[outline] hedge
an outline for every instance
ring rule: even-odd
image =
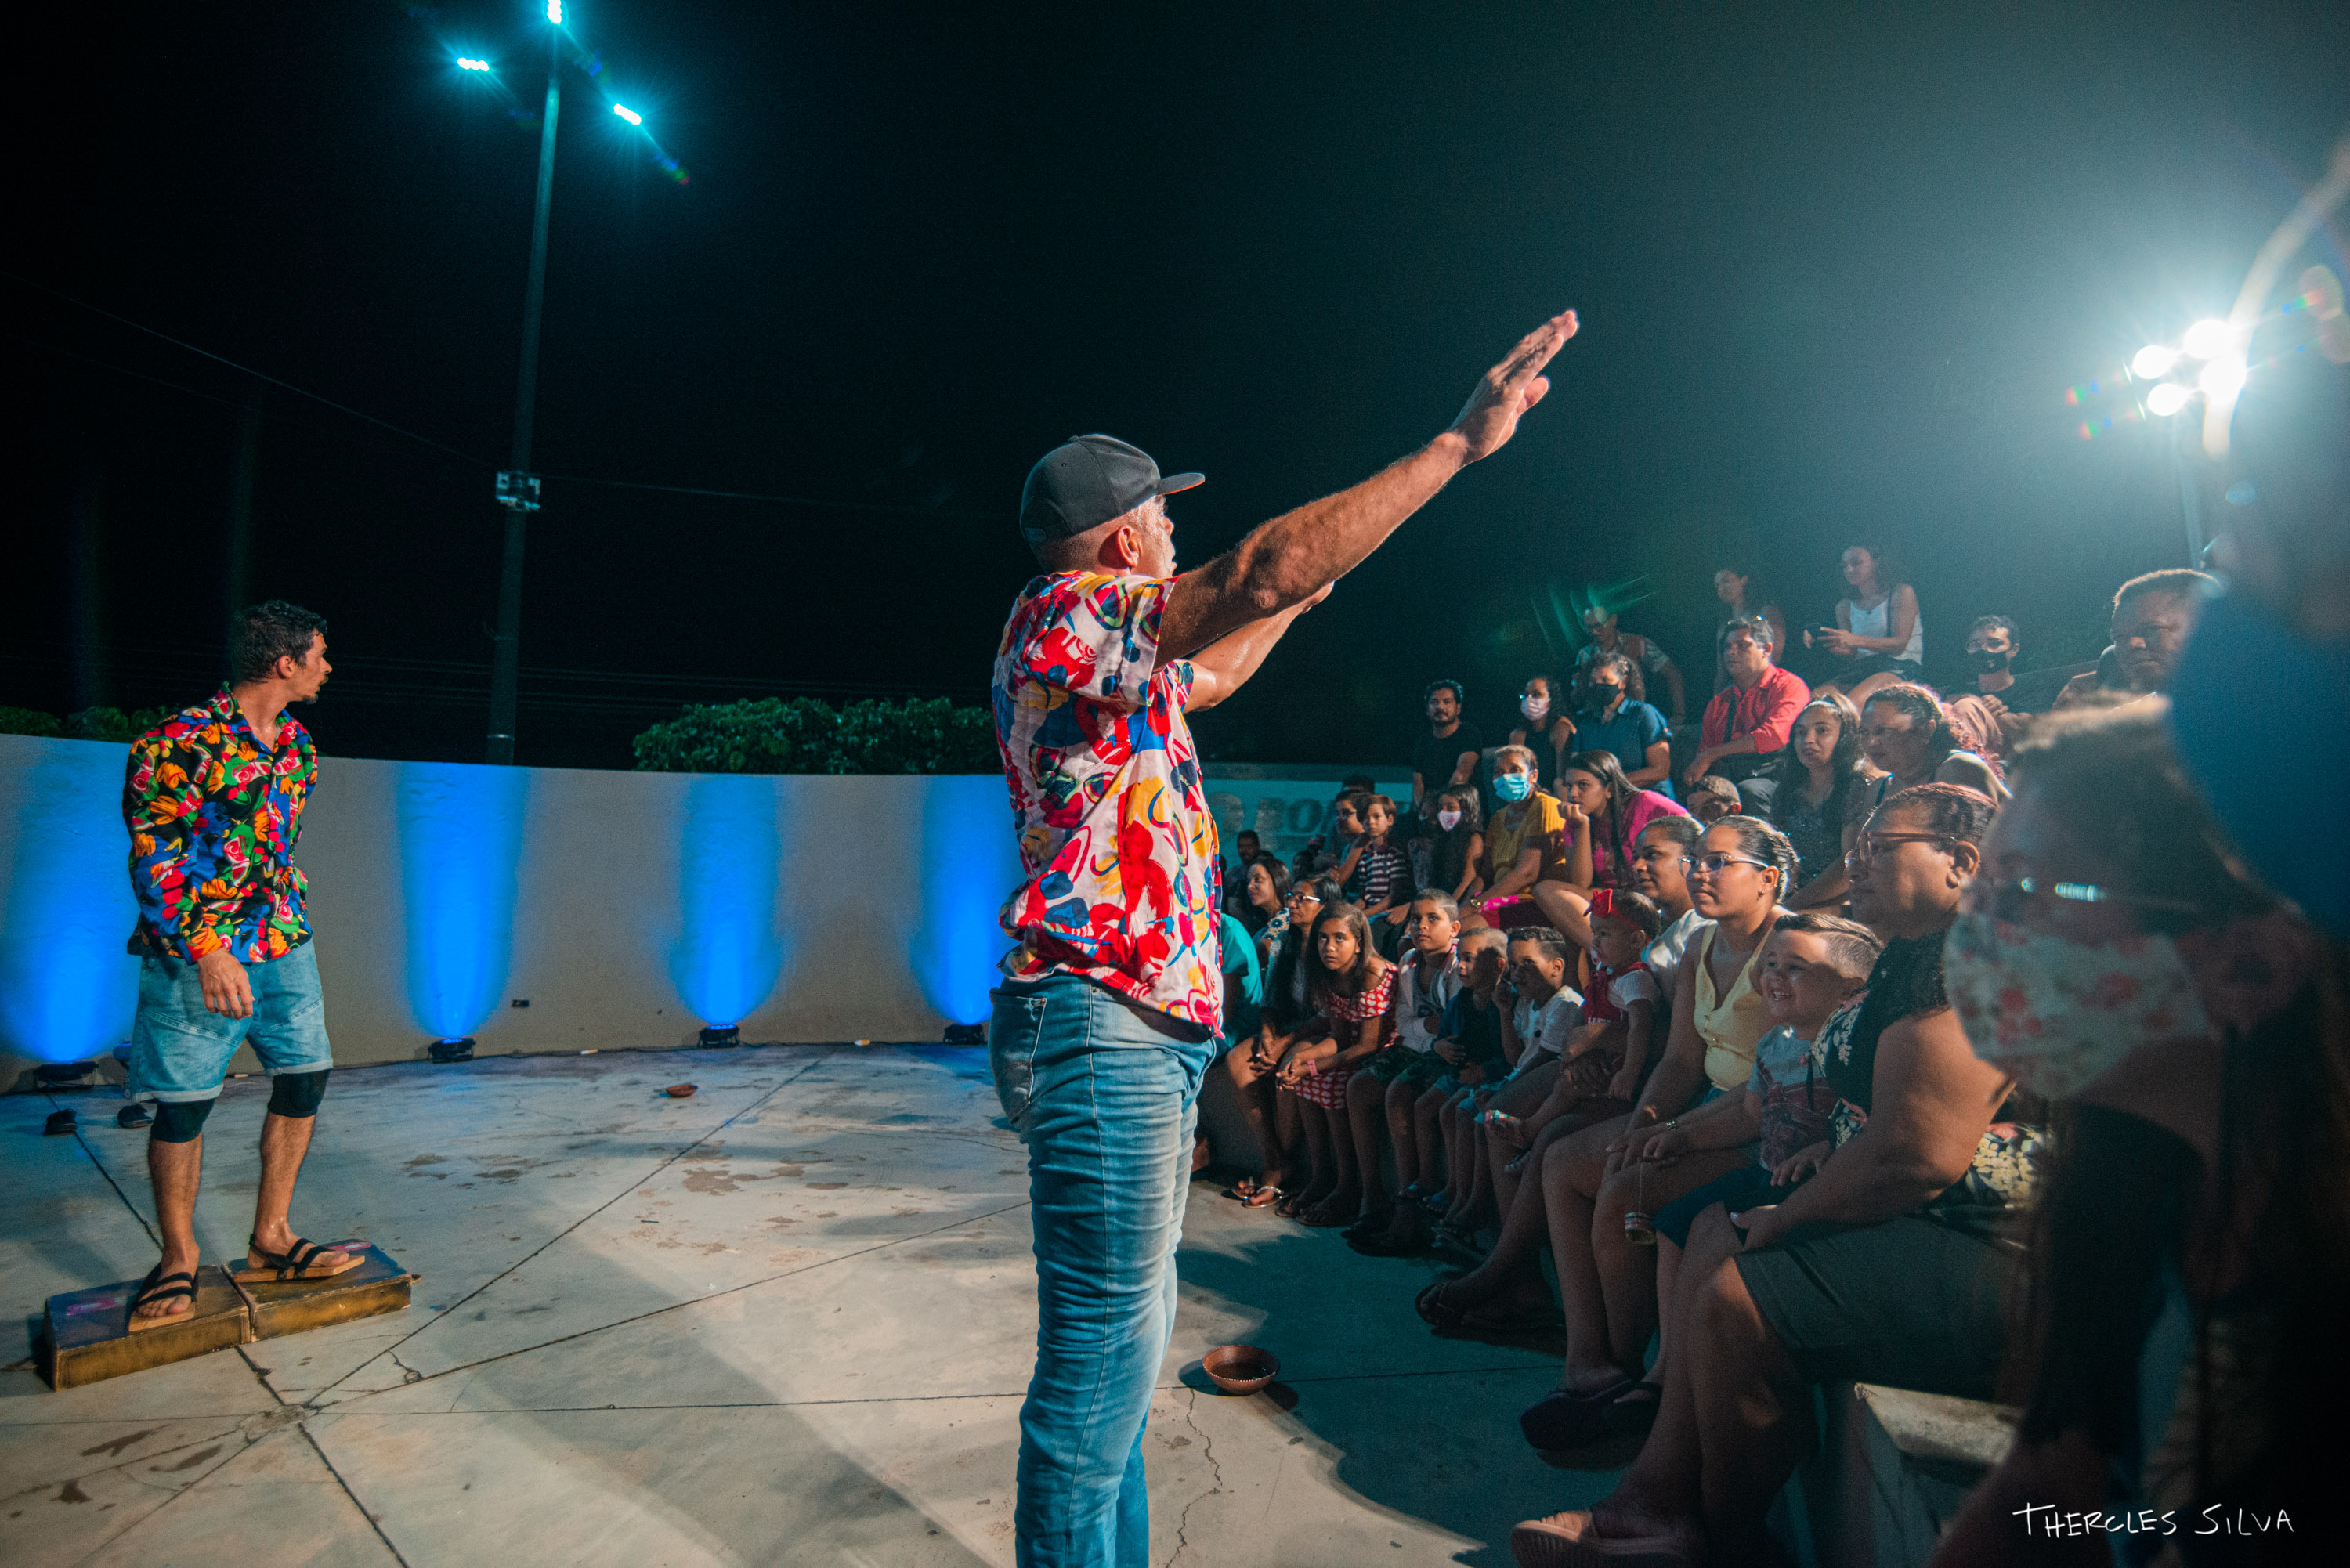
[[[991,716],[983,708],[955,706],[947,700],[862,700],[837,707],[821,700],[769,698],[721,704],[687,704],[677,718],[640,732],[632,745],[639,771],[753,774],[993,774],[1001,770]]]

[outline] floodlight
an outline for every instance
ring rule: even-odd
[[[613,109],[614,114],[632,125],[640,125],[643,118],[638,113],[620,104],[614,104]]]
[[[2198,379],[2198,387],[2208,396],[2214,398],[2230,398],[2243,387],[2248,378],[2248,369],[2243,358],[2231,356],[2214,359],[2203,369]]]
[[[487,73],[492,69],[490,63],[484,59],[459,57],[456,61],[459,67],[468,71]]]
[[[562,25],[564,18],[562,0],[548,0],[546,10],[547,20],[552,24]]]
[[[2158,417],[2168,417],[2176,413],[2190,400],[2188,389],[2178,383],[2166,381],[2152,387],[2146,399],[2146,406],[2148,412]]]
[[[2229,351],[2233,342],[2233,335],[2226,321],[2217,318],[2205,318],[2193,324],[2183,337],[2182,347],[2187,356],[2204,360],[2216,359]]]
[[[2142,379],[2156,380],[2168,373],[2178,358],[2178,349],[2159,345],[2148,345],[2138,351],[2130,363],[2131,371]]]

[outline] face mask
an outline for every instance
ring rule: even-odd
[[[1507,773],[1496,776],[1493,782],[1494,792],[1503,800],[1513,803],[1523,801],[1531,794],[1534,781],[1530,775],[1521,773]]]
[[[1944,988],[1978,1057],[2014,1075],[2026,1089],[2052,1099],[2074,1096],[2137,1046],[2152,1041],[2205,1034],[2210,1028],[2189,971],[2170,937],[2140,933],[2114,942],[2086,944],[1995,920],[1986,910],[1961,914],[1945,937]]]
[[[1594,710],[1603,711],[1621,695],[1621,687],[1612,684],[1594,684],[1588,688],[1589,698]]]
[[[1521,711],[1529,720],[1537,722],[1544,718],[1549,711],[1550,704],[1548,698],[1527,695],[1521,699]]]
[[[2012,653],[2006,650],[1985,650],[1970,651],[1968,656],[1970,667],[1979,673],[1992,673],[2006,669],[2012,659]]]
[[[1462,818],[1462,813],[1457,809],[1444,809],[1438,812],[1437,818],[1441,827],[1448,832],[1457,826]]]

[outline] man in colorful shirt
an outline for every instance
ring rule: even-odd
[[[1043,569],[1014,603],[994,661],[993,704],[1025,879],[1003,907],[1002,924],[1019,944],[1007,958],[988,1036],[999,1097],[1028,1147],[1040,1307],[1037,1367],[1022,1410],[1016,1553],[1024,1568],[1147,1563],[1149,1524],[1140,1436],[1176,1308],[1174,1266],[1200,1084],[1222,1023],[1215,832],[1185,713],[1226,699],[1250,678],[1291,624],[1467,464],[1496,451],[1549,385],[1540,371],[1576,328],[1571,311],[1539,327],[1482,379],[1451,430],[1368,481],[1261,524],[1230,553],[1179,577],[1164,496],[1201,483],[1198,473],[1163,477],[1145,452],[1105,435],[1078,436],[1045,456],[1027,476],[1019,521]]]
[[[343,1272],[360,1259],[301,1241],[286,1222],[291,1198],[331,1063],[301,877],[291,859],[303,806],[317,773],[316,749],[306,729],[284,712],[291,702],[314,702],[329,674],[321,618],[281,600],[245,608],[235,620],[234,680],[204,705],[188,709],[131,744],[123,798],[138,920],[128,949],[142,961],[127,1088],[133,1098],[156,1105],[148,1157],[163,1251],[133,1304],[131,1329],[154,1326],[191,1310],[198,1256],[192,1219],[201,1177],[202,1129],[237,1045],[249,1041],[274,1083],[261,1142],[262,1172],[246,1265],[263,1277],[311,1278]]]

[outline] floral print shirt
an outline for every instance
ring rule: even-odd
[[[248,964],[279,958],[311,939],[304,907],[304,880],[291,860],[303,807],[317,774],[317,752],[309,732],[290,716],[282,719],[276,750],[263,747],[225,686],[205,705],[189,708],[131,742],[121,806],[131,841],[130,874],[140,913],[128,951],[192,961],[218,949]]]
[[[997,651],[992,686],[995,726],[1026,880],[1002,907],[1001,925],[1021,943],[1003,962],[1014,981],[1062,973],[1080,975],[1213,1034],[1222,1029],[1219,842],[1183,706],[1194,676],[1189,660],[1160,661],[1158,637],[1170,581],[1075,571],[1034,578],[1014,604]]]

